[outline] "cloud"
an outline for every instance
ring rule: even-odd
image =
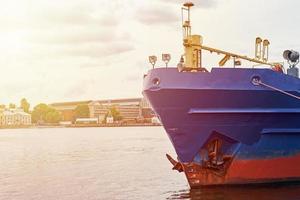
[[[143,77],[139,74],[131,74],[127,76],[126,75],[125,81],[134,82],[140,81],[142,78]]]
[[[118,56],[125,53],[135,50],[135,45],[129,42],[120,41],[116,41],[118,42],[113,42],[101,44],[102,43],[71,45],[72,44],[62,45],[41,45],[40,47],[36,47],[32,48],[29,54],[27,59],[35,60],[36,63],[40,63],[44,60],[48,63],[52,63],[63,62],[64,59],[67,62],[71,62],[75,61],[80,62],[75,65],[80,66],[81,64],[80,59],[85,58],[91,58],[100,60],[106,58],[110,56]],[[86,60],[81,60],[84,62]]]
[[[6,5],[0,8],[0,20],[1,30],[33,29],[54,28],[62,27],[66,25],[78,26],[79,25],[95,24],[104,19],[98,19],[99,15],[102,16],[102,13],[97,13],[97,10],[90,4],[86,3],[86,4],[77,2],[69,1],[73,3],[50,1],[36,1],[32,2],[32,6],[29,1],[27,3],[11,0],[15,3],[13,7]]]
[[[13,74],[13,76],[2,77],[1,86],[4,95],[0,97],[4,102],[13,101],[17,102],[22,97],[27,97],[36,103],[42,101],[50,102],[55,100],[74,99],[98,96],[100,91],[103,95],[108,96],[112,94],[116,96],[129,93],[136,94],[135,90],[129,89],[117,91],[128,82],[138,88],[134,81],[138,81],[139,73],[133,64],[148,46],[139,41],[146,41],[149,33],[143,32],[142,28],[146,28],[142,24],[157,24],[158,26],[162,23],[177,22],[179,17],[178,13],[168,9],[163,9],[159,6],[150,8],[144,7],[145,2],[137,0],[117,0],[113,1],[99,0],[74,0],[70,1],[30,0],[26,1],[18,0],[12,0],[9,10],[4,4],[0,10],[0,27],[2,34],[1,43],[2,57],[0,61],[3,74]],[[98,87],[111,81],[111,77],[117,77],[118,81],[114,81],[107,87]],[[138,74],[127,76],[128,70]],[[85,81],[93,78],[97,83]],[[138,34],[140,30],[144,34]]]
[[[25,29],[26,36],[25,40],[29,50],[25,54],[30,58],[35,60],[48,59],[46,60],[68,59],[70,56],[77,60],[77,57],[96,58],[102,58],[116,54],[120,54],[131,51],[135,49],[132,39],[131,33],[120,26],[122,20],[119,16],[119,12],[110,13],[110,9],[105,9],[106,4],[103,0],[102,4],[97,1],[75,1],[73,3],[63,2],[60,4],[50,1],[37,2],[33,8],[27,8],[29,14],[17,18],[12,15],[10,20],[17,22],[15,29]],[[10,31],[14,31],[12,23],[8,23]],[[0,19],[0,25],[6,21]]]
[[[59,8],[51,8],[51,7],[46,10],[42,9],[42,10],[35,11],[31,16],[33,19],[31,21],[40,25],[46,24],[47,25],[80,25],[96,23],[98,19],[94,17],[90,14],[93,12],[92,9],[88,8],[80,8],[76,6],[71,6],[73,7],[67,7],[63,9]]]
[[[103,67],[105,66],[98,62],[86,62],[81,64],[80,63],[80,68],[94,68]]]
[[[82,45],[75,48],[66,47],[60,52],[66,56],[73,56],[77,57],[79,56],[84,57],[97,58],[110,56],[120,54],[131,51],[135,49],[133,44],[128,43],[124,42],[115,42],[117,43],[112,43],[108,46],[104,45],[99,45],[95,44],[91,45]]]
[[[35,12],[29,15],[29,21],[31,22],[30,26],[34,28],[60,28],[66,26],[82,26],[80,27],[96,26],[115,27],[119,25],[121,21],[118,16],[118,14],[105,13],[98,9],[94,8],[90,8],[86,6],[82,8],[81,6],[74,6],[61,9],[49,9]]]
[[[87,27],[87,29],[70,27],[66,27],[65,29],[62,29],[58,32],[53,30],[49,30],[46,32],[43,30],[33,31],[28,39],[30,42],[40,44],[68,44],[72,45],[88,43],[108,43],[116,41],[130,41],[131,37],[128,32],[119,31],[115,28],[103,27],[105,28],[93,27]]]
[[[196,0],[198,1],[193,1],[194,5],[195,3],[196,8],[210,8],[214,7],[218,4],[218,0]],[[167,3],[173,3],[179,5],[184,5],[182,4],[186,2],[187,1],[181,0],[159,0],[159,1]]]
[[[139,8],[136,13],[136,19],[141,23],[147,25],[152,25],[170,23],[176,22],[179,20],[179,16],[177,12],[176,12],[172,9],[165,6],[145,6],[140,8]]]
[[[81,81],[77,83],[73,83],[68,86],[65,88],[66,90],[64,94],[65,99],[66,98],[68,98],[75,99],[73,98],[79,99],[85,96],[90,88],[91,87],[96,84],[94,81],[95,80],[81,80]]]
[[[152,25],[169,24],[180,21],[180,8],[185,1],[183,0],[156,0],[155,2],[147,3],[137,9],[135,16],[136,19],[141,23],[147,25]],[[206,9],[213,8],[217,6],[219,2],[219,0],[196,0],[198,1],[194,1],[195,7],[196,8],[200,8]]]

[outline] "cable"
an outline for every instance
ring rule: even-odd
[[[262,82],[261,80],[253,79],[253,84],[256,85],[261,85],[273,90],[277,91],[284,94],[297,99],[300,100],[300,97],[292,94],[290,93],[275,87]]]

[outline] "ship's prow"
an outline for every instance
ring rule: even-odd
[[[300,102],[298,98],[300,85],[300,79],[267,69],[229,69],[219,68],[207,73],[181,73],[175,68],[171,69],[154,69],[149,72],[144,81],[144,94],[151,104],[154,110],[159,117],[176,151],[179,161],[174,165],[174,169],[182,169],[185,173],[191,187],[209,185],[262,183],[300,180]],[[259,83],[266,84],[272,88],[257,83],[254,79],[259,79]]]
[[[169,155],[166,155],[174,170],[184,172],[191,187],[196,188],[204,186],[219,185],[256,184],[300,181],[300,81],[296,65],[299,61],[299,53],[292,50],[284,51],[284,57],[290,65],[286,74],[281,63],[268,62],[268,49],[269,41],[256,38],[256,46],[255,59],[202,45],[202,36],[192,35],[189,18],[183,22],[184,36],[183,42],[185,53],[181,58],[179,64],[174,68],[167,67],[171,56],[164,53],[162,57],[167,68],[154,68],[157,58],[152,55],[149,60],[153,67],[144,77],[143,93],[162,123],[177,153],[176,160]],[[234,62],[233,68],[214,67],[210,72],[201,65],[202,53],[205,50],[225,55],[223,59],[218,63],[222,66],[232,58]],[[270,68],[237,68],[241,59],[268,66]],[[192,4],[188,4],[184,9],[189,12]]]

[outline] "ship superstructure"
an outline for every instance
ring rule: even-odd
[[[187,19],[183,21],[183,40],[184,52],[177,67],[170,67],[154,68],[157,58],[153,56],[149,57],[149,61],[153,64],[153,68],[145,75],[143,93],[160,119],[177,153],[177,159],[173,159],[169,154],[167,157],[173,165],[173,169],[185,173],[189,183],[192,188],[208,185],[238,184],[300,181],[300,82],[296,65],[299,61],[299,53],[290,49],[283,53],[290,65],[286,75],[282,63],[278,62],[268,62],[270,41],[256,38],[255,43],[255,59],[245,56],[209,47],[203,45],[203,38],[199,35],[191,35],[190,9],[194,4],[185,2],[182,12],[187,12]],[[217,68],[213,68],[210,72],[202,66],[202,50],[224,55]],[[248,61],[267,66],[267,68],[244,68],[238,67],[243,59]],[[222,67],[228,60],[233,60],[233,68]],[[170,54],[163,54],[162,58],[167,64],[170,59]]]

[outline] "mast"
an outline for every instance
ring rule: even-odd
[[[195,5],[191,2],[183,3],[182,12],[182,18],[183,38],[184,54],[182,58],[181,57],[181,62],[185,68],[193,70],[193,69],[197,69],[202,68],[202,50],[208,51],[212,53],[223,54],[224,58],[219,62],[219,66],[224,66],[227,61],[231,59],[235,60],[240,59],[248,61],[259,64],[273,66],[277,65],[281,63],[272,63],[268,62],[269,48],[270,42],[267,40],[263,40],[260,38],[256,38],[255,49],[255,58],[251,58],[246,56],[237,54],[214,48],[203,45],[203,39],[201,35],[192,35],[191,26],[191,13],[190,15],[191,8]],[[186,20],[184,17],[185,12],[187,15]]]
[[[191,32],[190,10],[194,5],[192,2],[188,2],[183,5],[182,10],[182,18],[183,38],[183,43],[185,54],[184,52],[185,62],[185,66],[189,68],[201,68],[201,55],[202,37],[199,35],[192,35]],[[184,12],[187,12],[187,19],[184,19]]]

